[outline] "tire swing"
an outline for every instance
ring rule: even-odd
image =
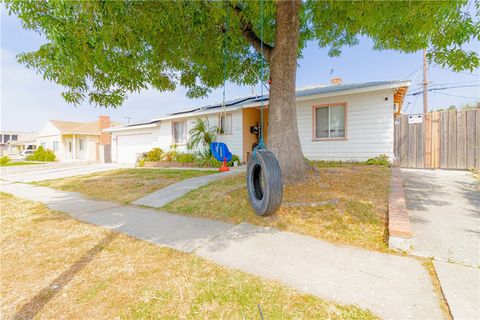
[[[281,205],[283,193],[283,185],[282,181],[281,170],[277,160],[272,152],[266,149],[257,149],[247,164],[247,189],[250,203],[258,216],[266,216],[277,211]]]
[[[260,124],[259,142],[257,146],[254,150],[250,159],[247,165],[247,172],[246,176],[247,182],[247,190],[250,203],[258,216],[267,216],[277,211],[281,205],[283,194],[283,184],[281,170],[278,161],[272,152],[267,149],[264,143],[264,119],[263,114],[264,110],[263,95],[263,84],[261,87]],[[263,52],[263,0],[260,0],[261,29],[261,52]],[[264,76],[264,64],[262,56],[261,63],[261,82]]]

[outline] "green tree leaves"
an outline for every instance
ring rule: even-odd
[[[20,18],[24,27],[44,34],[48,42],[36,51],[19,54],[18,60],[41,73],[44,77],[65,87],[66,91],[63,96],[67,102],[78,104],[85,100],[102,106],[113,107],[121,105],[129,93],[152,87],[160,91],[172,91],[178,85],[185,86],[189,97],[202,97],[223,84],[224,38],[228,13],[229,19],[227,70],[227,78],[238,85],[251,85],[257,82],[262,55],[258,51],[261,18],[259,1],[37,1],[6,0],[6,8]],[[462,50],[465,43],[479,40],[479,0],[475,0],[476,16],[470,16],[466,11],[467,1],[324,1],[306,0],[302,4],[299,55],[309,40],[316,40],[321,47],[328,47],[331,55],[339,55],[343,46],[352,46],[358,43],[358,36],[367,36],[373,39],[375,50],[391,49],[404,52],[413,52],[428,47],[430,59],[442,66],[448,66],[457,71],[479,67],[478,52]],[[266,48],[275,48],[275,17],[276,7],[274,1],[265,1],[264,14],[265,35],[263,40]]]

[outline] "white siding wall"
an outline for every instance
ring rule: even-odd
[[[165,151],[168,151],[173,143],[172,130],[172,122],[177,122],[186,121],[187,136],[190,129],[195,125],[196,117],[189,117],[172,120],[165,120],[160,122],[159,126],[153,128],[149,128],[119,132],[112,132],[112,161],[116,161],[117,152],[116,148],[117,146],[116,142],[118,136],[125,135],[151,133],[153,136],[153,143],[149,148],[158,147]],[[231,112],[227,114],[232,114],[232,134],[226,135],[219,135],[219,141],[226,143],[232,153],[241,157],[243,144],[242,139],[242,114],[241,110]],[[211,127],[214,127],[218,125],[218,117],[215,113],[214,115],[208,115],[208,119]],[[177,150],[181,152],[186,152],[187,150],[185,143],[177,145]]]
[[[229,112],[232,116],[232,134],[226,135],[219,135],[218,140],[227,144],[230,151],[235,154],[241,156],[243,143],[242,140],[242,114],[241,110],[236,110],[238,111]],[[156,145],[164,150],[168,150],[173,143],[172,130],[172,122],[179,122],[186,121],[187,138],[188,136],[188,132],[194,127],[197,117],[187,117],[178,119],[161,121],[158,130]],[[207,115],[210,127],[214,127],[218,126],[218,114]],[[186,145],[177,145],[177,151],[187,152]]]
[[[83,139],[85,144],[84,149],[85,147],[84,154],[84,159],[91,161],[95,161],[97,156],[97,148],[96,146],[99,141],[99,136],[95,136],[87,135],[89,136],[84,136],[80,135],[82,136],[78,136],[78,139]],[[79,148],[79,141],[77,141],[77,148]],[[79,152],[81,151],[76,151]]]
[[[36,141],[37,145],[37,147],[41,145],[43,143],[45,144],[45,148],[53,151],[53,143],[54,141],[58,141],[59,145],[59,150],[54,152],[56,156],[57,160],[65,160],[65,148],[64,144],[60,135],[55,135],[51,136],[37,137]]]
[[[393,156],[393,97],[392,90],[381,91],[304,101],[297,102],[297,118],[302,149],[306,158],[313,160],[337,160],[348,161],[352,160],[363,161],[381,154],[387,154],[391,160]],[[347,139],[335,141],[313,141],[313,130],[312,107],[316,105],[332,103],[343,103],[347,104],[346,122],[347,128]]]
[[[301,101],[297,102],[297,118],[302,149],[306,158],[313,160],[324,160],[363,161],[381,154],[386,154],[391,160],[393,156],[393,96],[392,89],[380,91]],[[313,141],[313,130],[312,107],[316,105],[327,104],[330,103],[346,103],[347,107],[346,119],[347,139],[332,141]],[[160,147],[165,151],[169,150],[172,143],[172,120],[165,120],[160,122],[159,127],[117,132],[112,133],[112,160],[116,162],[116,139],[118,135],[150,133],[154,136],[150,149],[154,147]],[[243,141],[242,122],[242,110],[232,111],[232,135],[220,135],[218,140],[227,144],[232,153],[242,156]],[[187,121],[187,133],[194,125],[196,117],[188,117],[173,121]],[[217,121],[218,114],[208,115],[210,126],[217,126]],[[186,145],[178,145],[177,150],[186,152]]]
[[[51,122],[47,120],[47,121],[42,128],[38,133],[37,137],[41,137],[57,135],[61,133],[60,132]]]
[[[240,156],[240,161],[243,161],[242,157],[243,141],[242,118],[242,114],[241,110],[230,112],[226,114],[232,115],[232,134],[223,134],[218,136],[218,141],[226,144],[231,152],[236,155]],[[218,115],[209,115],[209,121],[211,126],[218,126]],[[195,119],[192,119],[191,122],[195,122]]]

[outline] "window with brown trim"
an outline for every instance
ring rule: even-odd
[[[314,106],[313,114],[314,118],[313,121],[314,125],[314,129],[313,136],[315,140],[342,139],[346,138],[346,108],[345,104],[331,104],[333,105],[318,106]]]

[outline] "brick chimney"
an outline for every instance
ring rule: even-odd
[[[109,116],[99,116],[98,121],[98,126],[100,131],[100,135],[99,144],[106,145],[112,144],[111,143],[111,134],[106,132],[102,132],[102,130],[110,127],[110,120]]]
[[[331,85],[338,85],[342,84],[343,81],[342,78],[338,77],[332,77],[330,81],[331,83]]]

